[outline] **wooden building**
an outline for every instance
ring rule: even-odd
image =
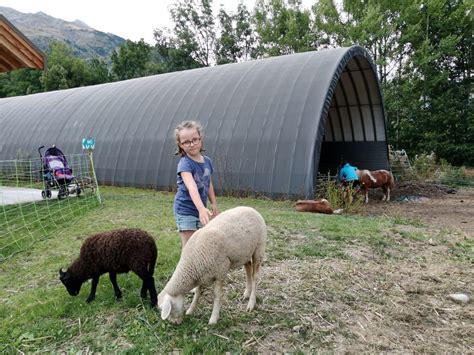
[[[5,72],[23,68],[30,68],[44,70],[46,66],[46,59],[43,53],[20,31],[9,21],[4,16],[0,14],[0,72]]]

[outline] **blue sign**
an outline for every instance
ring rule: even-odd
[[[82,141],[82,148],[86,150],[91,150],[95,148],[95,139],[93,138],[84,138]]]

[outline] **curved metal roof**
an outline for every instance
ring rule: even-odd
[[[378,82],[371,60],[363,48],[356,46],[348,48],[330,49],[152,76],[119,82],[5,99],[0,100],[0,159],[14,159],[19,149],[35,153],[38,146],[55,144],[67,154],[80,153],[82,138],[95,137],[96,148],[94,153],[97,177],[103,183],[126,186],[154,187],[160,189],[172,189],[176,183],[176,164],[174,134],[174,127],[183,120],[199,120],[204,126],[206,154],[213,159],[215,167],[214,184],[217,190],[256,192],[271,196],[313,196],[314,175],[320,167],[331,168],[339,163],[340,153],[354,161],[362,168],[388,168],[388,155],[383,104]]]

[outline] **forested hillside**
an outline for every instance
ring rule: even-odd
[[[42,12],[32,13],[23,13],[7,7],[0,7],[0,12],[15,26],[33,42],[37,47],[43,51],[47,50],[50,43],[54,41],[58,41],[63,42],[73,49],[72,51],[75,56],[86,59],[96,57],[107,59],[109,58],[113,50],[126,40],[116,35],[95,30],[79,20],[70,22],[55,18]]]

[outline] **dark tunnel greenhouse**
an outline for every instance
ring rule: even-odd
[[[152,76],[112,83],[4,99],[0,99],[0,160],[18,159],[18,152],[30,152],[33,158],[39,146],[56,144],[67,155],[82,152],[82,138],[93,137],[96,143],[94,157],[97,177],[100,183],[121,186],[148,187],[170,191],[176,186],[175,126],[183,120],[199,120],[204,128],[204,147],[216,166],[213,181],[217,191],[249,192],[272,197],[313,198],[317,173],[335,172],[342,156],[360,169],[389,169],[383,101],[373,64],[366,50],[358,46],[347,48],[330,49]]]

